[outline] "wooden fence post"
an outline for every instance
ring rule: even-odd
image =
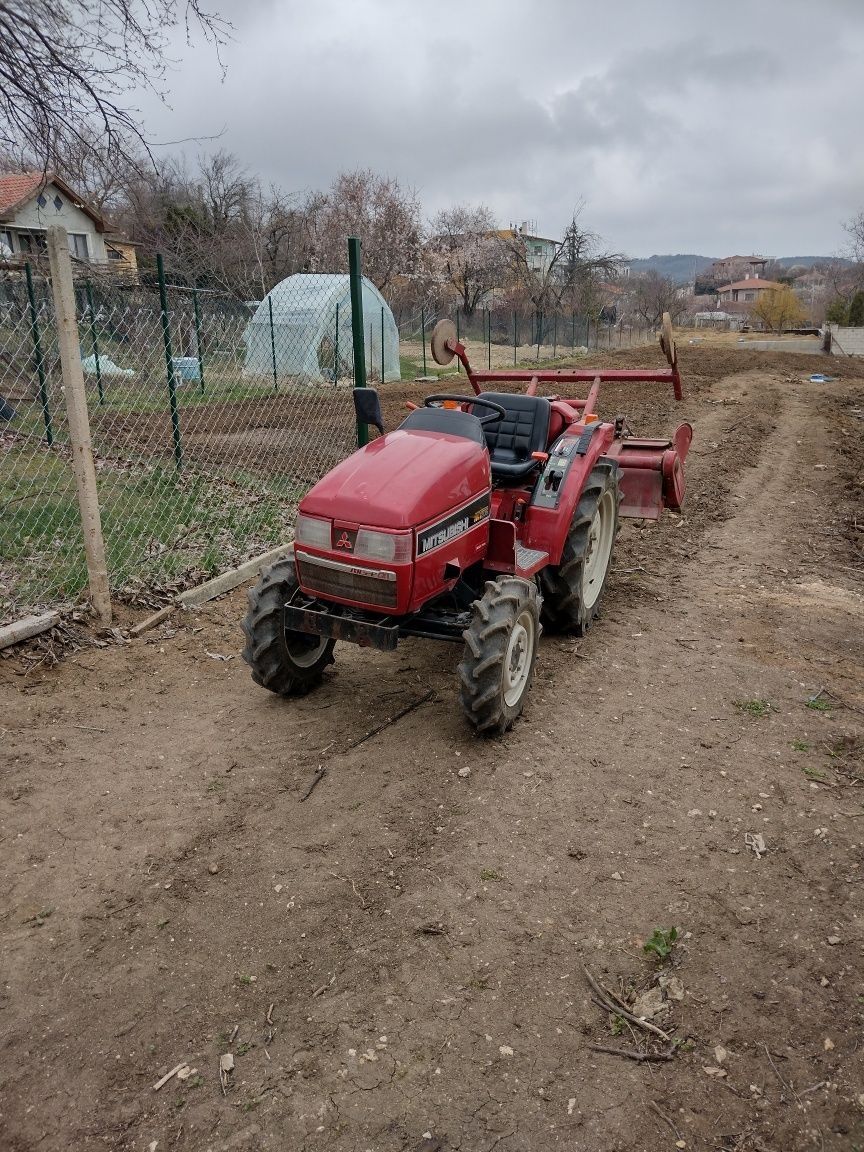
[[[68,421],[73,470],[76,482],[92,604],[101,622],[110,626],[112,615],[106,560],[91,440],[76,313],[75,300],[67,232],[63,227],[48,227],[47,242],[65,401]]]

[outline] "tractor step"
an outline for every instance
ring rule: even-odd
[[[532,576],[548,563],[548,555],[546,551],[530,549],[517,542],[515,549],[515,575],[525,578]]]

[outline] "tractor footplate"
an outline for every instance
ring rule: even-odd
[[[283,618],[286,631],[297,631],[352,643],[365,647],[371,646],[386,651],[394,650],[397,646],[399,635],[398,625],[384,625],[370,622],[347,615],[336,615],[323,611],[285,605]]]

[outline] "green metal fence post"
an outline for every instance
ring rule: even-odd
[[[104,405],[105,400],[101,374],[101,367],[94,308],[91,282],[87,280],[86,285],[86,294],[90,323],[91,340],[95,364],[98,396],[100,405]]]
[[[361,388],[366,386],[366,376],[362,292],[361,253],[360,239],[356,237],[348,237],[350,295],[351,299],[354,372],[354,387]],[[368,428],[366,424],[357,421],[357,434],[358,446],[362,447],[368,443]]]
[[[557,358],[557,347],[558,325],[558,316],[556,312],[553,323],[553,359]]]
[[[487,366],[488,370],[491,370],[491,312],[487,307],[486,311],[487,331]]]
[[[267,298],[268,304],[271,353],[272,371],[274,386],[274,392],[278,391],[278,381],[274,326],[272,304],[272,298],[269,293]]]
[[[514,328],[514,361],[513,359],[514,367],[517,363],[518,330],[518,315],[515,309],[513,314]]]
[[[200,315],[198,293],[197,288],[193,288],[193,301],[197,352],[199,368],[199,382],[201,395],[205,393],[205,374],[201,333]]]
[[[334,352],[334,386],[338,385],[339,367],[339,313],[340,307],[338,301],[335,308],[335,329]]]
[[[381,383],[384,383],[384,373],[385,359],[384,355],[385,333],[385,310],[382,305],[381,312]]]
[[[460,326],[459,311],[458,307],[455,311],[455,321],[457,342],[461,341],[460,332]],[[457,360],[457,373],[461,372],[461,361]]]
[[[542,313],[538,310],[535,314],[535,333],[537,345],[536,361],[537,359],[539,362],[542,333]]]
[[[46,435],[46,442],[51,447],[54,438],[47,387],[47,378],[39,328],[31,268],[30,263],[25,263],[25,270],[31,326],[31,335],[33,340],[35,365],[39,383],[39,395]]]
[[[571,351],[575,351],[576,325],[576,315],[574,311],[571,318]]]
[[[421,308],[421,333],[422,349],[423,371],[423,376],[427,375],[426,345],[425,334],[425,308]]]
[[[176,388],[176,383],[171,342],[171,334],[167,292],[162,254],[158,253],[156,258],[160,300],[161,320],[164,347],[171,422],[174,459],[178,470],[182,469],[182,446]]]

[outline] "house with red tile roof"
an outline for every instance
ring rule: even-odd
[[[134,246],[112,234],[104,217],[81,197],[58,175],[51,172],[32,172],[0,173],[0,261],[18,265],[45,252],[47,228],[58,224],[66,228],[71,256],[77,263],[109,266],[127,274],[136,272]]]
[[[720,304],[724,306],[729,303],[755,303],[763,292],[781,288],[785,286],[775,281],[762,279],[757,276],[748,276],[744,279],[718,287],[718,296]]]

